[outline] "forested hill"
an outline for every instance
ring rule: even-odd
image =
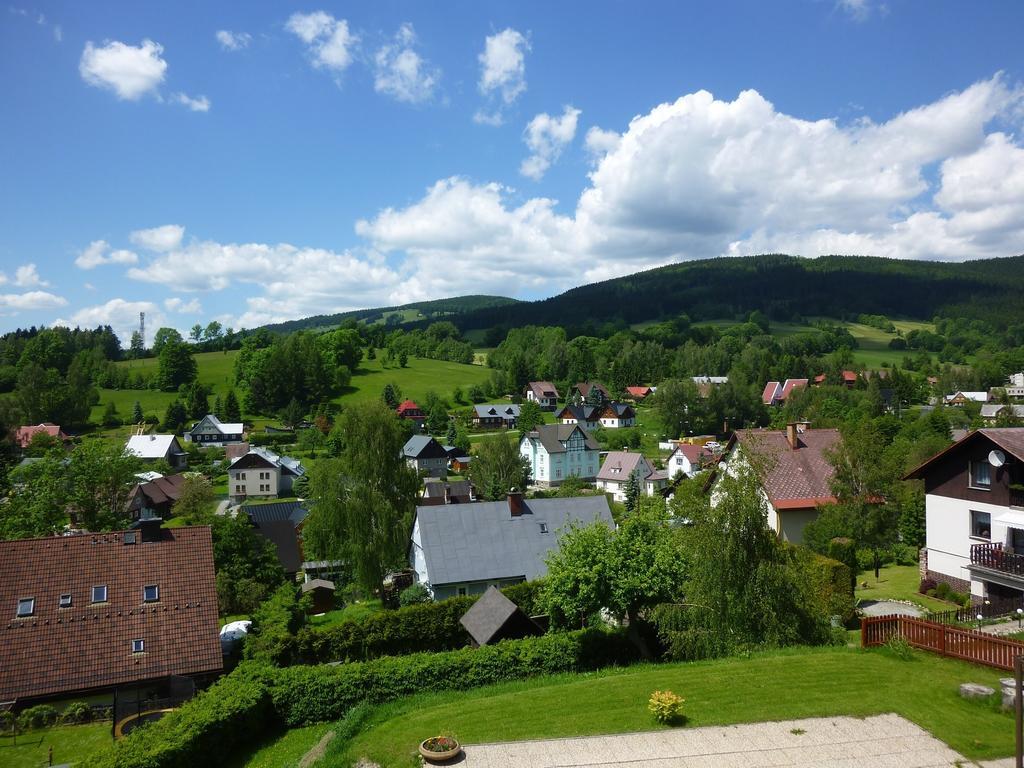
[[[576,288],[547,300],[477,309],[451,319],[464,331],[498,326],[555,325],[582,330],[609,322],[630,324],[669,318],[684,313],[693,320],[731,318],[759,309],[773,319],[782,321],[811,316],[841,317],[863,313],[926,320],[941,314],[986,319],[998,327],[1024,319],[1024,256],[958,263],[911,261],[871,257],[827,256],[811,259],[779,254],[685,262]]]
[[[353,319],[371,324],[377,322],[400,324],[422,320],[431,321],[451,318],[451,316],[492,308],[511,306],[518,304],[517,300],[505,297],[484,295],[471,295],[458,297],[413,303],[395,307],[362,309],[327,315],[318,315],[305,318],[266,326],[269,331],[284,333],[310,329],[321,330],[337,327],[347,320]]]

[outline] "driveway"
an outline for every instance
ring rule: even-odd
[[[591,766],[630,768],[745,768],[749,766],[771,766],[775,768],[925,768],[973,765],[930,734],[902,717],[891,714],[864,718],[834,717],[720,727],[682,728],[654,732],[580,738],[473,745],[465,746],[464,758],[454,763],[464,768],[565,768]],[[1012,765],[1012,761],[997,761],[989,766]]]
[[[919,607],[902,602],[886,600],[863,600],[862,598],[857,607],[867,616],[874,616],[899,615],[917,618],[924,616],[925,612]]]

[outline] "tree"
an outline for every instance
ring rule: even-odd
[[[188,417],[185,407],[179,400],[174,400],[166,409],[162,428],[167,431],[177,433],[182,432]]]
[[[89,440],[76,447],[71,454],[65,471],[68,485],[66,504],[80,524],[88,531],[111,530],[124,527],[129,521],[125,510],[131,489],[137,481],[135,474],[140,471],[141,462],[137,457],[125,453],[120,445],[98,440]]]
[[[662,382],[653,398],[655,410],[667,434],[672,437],[684,436],[703,430],[706,421],[703,417],[704,406],[696,386],[691,379],[670,379]]]
[[[520,405],[519,414],[517,421],[520,439],[535,428],[538,425],[543,423],[543,412],[539,404],[533,400],[527,400]]]
[[[304,528],[304,543],[315,558],[344,561],[358,584],[369,593],[379,590],[385,573],[404,562],[413,513],[420,482],[416,472],[408,467],[401,455],[406,433],[397,416],[384,402],[375,401],[352,406],[342,413],[334,428],[345,437],[338,458],[319,461],[311,471],[310,496],[314,501]]]
[[[191,348],[186,343],[168,341],[163,347],[159,355],[157,379],[158,386],[165,391],[175,391],[183,384],[189,384],[197,378],[197,365],[193,357]]]
[[[115,404],[113,400],[109,400],[103,413],[102,422],[103,426],[110,428],[122,426],[122,421],[119,415]]]
[[[203,332],[203,336],[206,342],[215,343],[221,340],[223,336],[223,331],[221,323],[215,320],[207,325]]]
[[[398,357],[399,367],[403,368],[407,367],[408,360],[408,356],[404,349],[399,353]]]
[[[436,436],[445,432],[450,424],[447,412],[441,403],[436,403],[430,410],[426,425],[428,430],[431,434]]]
[[[389,383],[384,386],[382,396],[383,402],[392,410],[396,410],[401,401],[401,392],[397,385]]]
[[[132,332],[129,346],[130,356],[134,359],[138,359],[142,357],[145,352],[143,336],[140,331],[136,330]]]
[[[159,356],[164,347],[169,343],[181,343],[184,341],[180,333],[175,329],[164,327],[160,327],[154,335],[151,350],[153,354]]]
[[[292,398],[288,404],[280,413],[280,417],[284,426],[294,429],[303,421],[306,411],[296,398]]]
[[[451,419],[448,424],[445,436],[445,443],[449,446],[455,446],[458,440],[458,430],[455,419]]]
[[[215,497],[211,482],[204,476],[197,473],[188,473],[185,477],[179,497],[172,508],[173,515],[181,519],[190,525],[201,524],[209,524],[213,516],[211,507]]]
[[[203,327],[197,323],[190,328],[190,337],[194,342],[198,343],[202,337],[203,331]]]
[[[218,606],[222,615],[237,613],[251,614],[284,580],[284,574],[273,545],[269,540],[257,533],[245,513],[234,517],[216,514],[209,519],[212,530]]]
[[[209,402],[209,388],[195,380],[187,387],[185,395],[185,403],[188,414],[191,418],[200,419],[210,413]]]
[[[220,420],[225,421],[223,402],[220,395],[215,395],[212,411],[213,415]]]
[[[230,389],[225,398],[223,407],[224,411],[223,415],[226,422],[231,423],[238,423],[242,422],[241,410],[237,398],[233,389]]]
[[[641,494],[641,488],[638,473],[632,472],[627,480],[625,490],[625,507],[627,513],[634,513]]]
[[[497,439],[481,443],[477,449],[469,470],[470,479],[480,495],[489,500],[499,500],[505,498],[511,489],[516,489],[521,492],[528,486],[530,477],[530,465],[528,459],[519,453],[518,444],[502,436]]]
[[[132,423],[137,425],[142,423],[144,420],[144,413],[140,401],[136,400],[133,405],[132,416]]]

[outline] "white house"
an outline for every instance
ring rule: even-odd
[[[557,389],[553,383],[548,381],[533,381],[528,383],[525,392],[525,396],[528,401],[533,401],[538,403],[543,410],[555,410],[559,396]]]
[[[228,489],[230,498],[234,502],[243,501],[248,498],[274,498],[291,491],[294,481],[305,474],[305,469],[298,460],[276,454],[264,448],[256,447],[244,455],[235,459],[230,465],[228,471]]]
[[[957,391],[955,393],[944,395],[944,404],[948,406],[961,407],[967,402],[975,402],[985,404],[988,400],[988,391]]]
[[[125,453],[147,461],[165,460],[172,469],[184,469],[187,465],[187,455],[179,444],[175,435],[132,435],[125,446]]]
[[[584,480],[593,480],[597,474],[599,462],[599,444],[579,425],[542,425],[525,435],[520,441],[520,453],[529,461],[531,477],[534,484],[547,487],[559,485],[572,474]]]
[[[445,475],[449,464],[449,453],[437,440],[428,435],[412,435],[403,447],[403,455],[407,464],[417,472],[432,477],[440,477]]]
[[[651,497],[665,488],[668,482],[669,476],[665,470],[656,470],[642,454],[624,451],[613,451],[608,453],[597,476],[595,484],[598,489],[612,494],[616,501],[622,502],[626,501],[626,488],[631,475],[637,476],[641,493]]]
[[[186,441],[193,442],[201,446],[221,446],[244,441],[244,425],[240,423],[223,423],[215,415],[209,414],[195,424],[184,435]]]
[[[715,454],[704,445],[696,444],[676,444],[666,462],[667,473],[670,479],[674,479],[681,474],[686,477],[691,477],[702,470],[702,464],[711,461]]]
[[[926,507],[926,546],[921,555],[921,574],[938,582],[947,582],[955,591],[970,592],[975,602],[1020,602],[1024,597],[1024,428],[984,428],[970,433],[908,474],[905,479],[924,480]]]
[[[1024,372],[1018,372],[1007,377],[1007,384],[1005,388],[1006,394],[1010,397],[1024,398]]]

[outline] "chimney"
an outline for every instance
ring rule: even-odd
[[[508,502],[510,513],[512,517],[518,517],[522,515],[523,511],[523,494],[514,488],[510,490],[508,497]]]
[[[135,522],[129,527],[133,530],[138,530],[141,534],[141,543],[147,543],[160,541],[163,537],[163,532],[162,528],[163,522],[162,518],[156,517],[151,517],[147,518],[142,518]]]
[[[786,438],[792,450],[797,450],[799,447],[799,442],[797,424],[798,423],[793,422],[786,424]]]

